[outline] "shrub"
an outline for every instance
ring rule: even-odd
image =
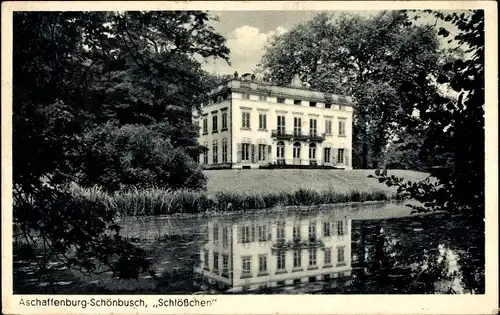
[[[82,167],[79,173],[79,181],[86,186],[100,185],[105,190],[111,192],[136,186],[151,188],[157,185],[174,189],[188,188],[195,189],[203,189],[206,184],[206,179],[200,168],[184,149],[175,146],[160,132],[147,126],[137,125],[130,125],[118,126],[112,123],[107,123],[84,134],[80,164]]]

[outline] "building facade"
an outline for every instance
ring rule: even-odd
[[[273,166],[289,166],[322,167],[351,169],[352,135],[352,120],[353,110],[351,98],[349,97],[314,91],[304,88],[296,80],[287,86],[275,86],[248,78],[235,78],[220,85],[211,91],[209,102],[196,111],[193,116],[200,127],[199,143],[208,149],[200,157],[200,162],[206,168],[263,168]]]
[[[239,220],[239,222],[231,222],[213,221],[208,223],[207,241],[201,248],[199,268],[195,268],[195,272],[201,274],[205,280],[221,289],[226,289],[234,292],[291,286],[299,286],[305,283],[321,281],[336,286],[349,285],[351,280],[351,219],[341,215],[321,215],[290,214],[273,218],[269,217]]]

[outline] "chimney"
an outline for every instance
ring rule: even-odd
[[[256,76],[254,75],[256,74],[252,74],[251,79],[251,81],[255,81]]]
[[[238,73],[236,70],[234,73],[234,78],[237,79],[238,77]]]

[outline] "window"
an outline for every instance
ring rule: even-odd
[[[258,240],[259,242],[263,242],[267,241],[267,231],[266,226],[259,226],[258,229]]]
[[[295,225],[293,228],[293,240],[296,241],[300,241],[301,237],[301,226],[299,225]]]
[[[217,241],[219,238],[219,229],[217,225],[214,225],[213,230],[213,237],[214,241]]]
[[[343,164],[344,162],[344,151],[346,151],[342,148],[340,148],[338,149],[337,158],[337,163],[339,164]]]
[[[326,109],[330,109],[332,104],[330,103],[325,103],[325,107]]]
[[[345,262],[344,251],[345,253],[345,247],[343,246],[339,247],[337,247],[337,261],[340,265],[341,264]]]
[[[226,138],[223,138],[222,141],[222,163],[227,163],[228,161],[228,143]]]
[[[246,162],[250,161],[250,144],[248,143],[243,143],[241,149],[241,160]]]
[[[259,161],[266,161],[266,157],[267,145],[263,144],[259,144],[258,149],[258,157]]]
[[[331,148],[325,148],[324,151],[324,162],[327,163],[331,163]]]
[[[340,235],[344,235],[344,228],[343,221],[337,221],[337,235],[342,236]]]
[[[278,242],[286,240],[285,239],[285,226],[284,222],[278,222],[277,227],[277,240]]]
[[[284,158],[284,142],[281,141],[277,143],[277,158],[281,160],[285,159]]]
[[[246,129],[250,129],[250,112],[243,112],[242,115],[242,128]]]
[[[268,98],[264,95],[259,95],[259,101],[266,101],[267,99]]]
[[[223,254],[222,257],[222,270],[223,274],[227,274],[229,269],[228,267],[229,263],[229,258],[227,254]]]
[[[316,145],[315,143],[311,143],[309,146],[309,159],[314,160],[316,159]]]
[[[242,259],[242,273],[247,274],[251,273],[251,256],[243,256]]]
[[[345,133],[345,120],[339,120],[338,123],[339,131],[338,129],[338,134],[339,136],[343,136],[347,135]]]
[[[214,140],[213,143],[213,164],[217,164],[218,162],[218,145],[217,140]]]
[[[259,116],[259,130],[266,130],[267,128],[267,115],[263,113],[260,113]]]
[[[204,268],[207,269],[209,268],[209,253],[206,249],[204,252]]]
[[[250,99],[250,95],[246,93],[243,93],[242,95],[242,99]]]
[[[228,127],[227,122],[228,115],[227,111],[223,111],[222,114],[222,129],[220,130],[227,130]]]
[[[259,255],[259,273],[266,273],[267,271],[267,255]]]
[[[296,159],[300,159],[300,152],[301,144],[299,142],[295,142],[293,146],[293,158]]]
[[[279,97],[277,99],[277,103],[285,103],[285,98]]]
[[[213,113],[212,120],[212,133],[217,133],[218,131],[218,117],[216,113],[214,115]]]
[[[204,164],[208,164],[208,143],[206,142],[204,142],[204,146],[205,148],[203,154],[203,162]]]
[[[286,252],[282,251],[279,251],[277,255],[277,269],[278,271],[285,270],[286,266]]]
[[[344,110],[344,106],[343,105],[339,105],[339,110],[342,110],[340,111]]]
[[[316,222],[310,222],[309,227],[309,240],[312,241],[316,241]]]
[[[310,101],[309,103],[310,107],[316,107],[317,103],[318,102]]]
[[[309,266],[316,266],[316,248],[310,248],[309,251]]]
[[[214,264],[213,269],[218,270],[219,268],[219,253],[215,252],[213,254]]]
[[[302,101],[300,100],[294,100],[294,105],[301,105]]]
[[[248,226],[242,226],[240,232],[240,243],[249,243],[251,242],[250,233],[250,227]]]
[[[227,247],[229,243],[228,227],[224,227],[222,231],[223,247]]]
[[[331,236],[330,229],[330,223],[328,222],[324,222],[323,225],[323,236]]]
[[[285,116],[277,116],[277,126],[278,134],[284,134],[285,132]]]
[[[301,136],[301,117],[294,117],[294,136]]]
[[[301,266],[301,251],[299,250],[295,250],[294,253],[294,268],[302,267]]]
[[[330,120],[326,120],[325,123],[325,134],[331,135],[332,133],[332,121]]]
[[[205,116],[205,118],[203,118],[203,134],[207,134],[208,132],[208,120]]]
[[[329,248],[325,248],[324,253],[324,264],[326,265],[330,265],[332,263],[331,260],[331,249]]]
[[[317,120],[315,119],[310,119],[309,129],[310,135],[311,136],[313,137],[317,135]]]

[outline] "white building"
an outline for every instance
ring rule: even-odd
[[[212,221],[208,223],[208,241],[202,246],[200,267],[194,269],[208,282],[234,292],[297,285],[308,282],[322,281],[334,286],[343,286],[351,283],[351,220],[340,214],[320,215],[298,214],[283,215],[273,218],[268,217],[262,218],[243,219],[236,222]]]
[[[200,162],[207,168],[263,168],[272,166],[311,167],[325,167],[351,169],[352,135],[352,120],[353,110],[351,98],[332,94],[313,91],[303,87],[296,78],[289,86],[274,86],[267,83],[257,82],[247,75],[240,78],[236,77],[220,85],[210,93],[210,101],[192,115],[200,126],[200,144],[209,149],[200,156]]]

